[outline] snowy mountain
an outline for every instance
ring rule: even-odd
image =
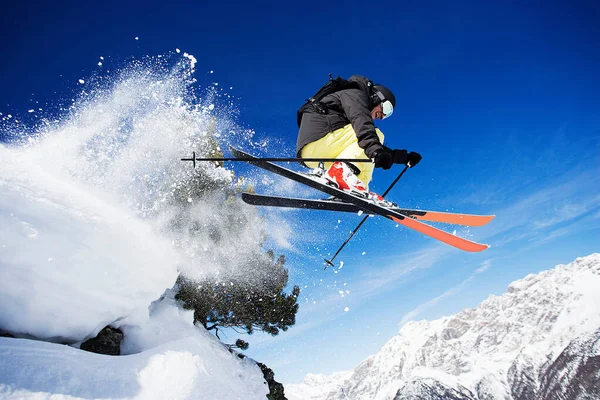
[[[329,393],[337,391],[342,383],[352,376],[353,371],[342,371],[330,375],[314,374],[307,374],[302,384],[295,384],[285,385],[285,392],[288,400],[301,400],[322,399],[326,397]]]
[[[600,254],[593,254],[566,265],[558,265],[554,269],[526,277],[509,285],[507,292],[500,296],[491,296],[474,309],[467,309],[453,316],[433,321],[410,322],[375,355],[361,363],[348,378],[338,380],[333,389],[326,392],[310,391],[311,381],[286,387],[286,393],[310,392],[319,394],[310,398],[315,400],[436,399],[477,400],[490,399],[600,399],[600,258]]]

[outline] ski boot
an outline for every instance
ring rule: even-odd
[[[362,198],[367,199],[369,198],[369,193],[362,181],[357,176],[353,166],[343,162],[334,162],[324,174],[323,177],[333,186],[341,190],[345,191]]]

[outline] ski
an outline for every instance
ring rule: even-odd
[[[301,173],[296,172],[272,163],[260,160],[260,159],[230,146],[231,151],[236,158],[244,158],[246,162],[308,186],[344,201],[355,204],[366,211],[372,212],[390,219],[399,224],[407,227],[462,250],[472,252],[480,252],[490,247],[486,244],[482,244],[468,240],[441,230],[399,213],[374,204],[367,200],[358,197],[328,185]]]
[[[252,205],[322,210],[355,213],[362,211],[373,216],[374,213],[368,210],[365,210],[354,204],[334,199],[325,199],[321,200],[313,199],[305,199],[271,196],[249,193],[242,193],[242,197],[243,201]],[[483,226],[490,222],[496,215],[480,215],[422,210],[409,209],[394,207],[386,207],[387,210],[393,211],[415,219],[424,221],[446,223],[467,226]]]

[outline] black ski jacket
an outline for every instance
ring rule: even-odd
[[[327,114],[320,114],[312,106],[303,114],[298,135],[296,147],[298,158],[302,149],[306,144],[320,139],[330,133],[351,123],[357,137],[359,146],[364,149],[368,158],[374,158],[376,154],[382,150],[383,146],[380,142],[375,130],[375,125],[371,115],[372,101],[363,90],[356,88],[351,88],[338,91],[324,97],[321,102],[328,110]]]

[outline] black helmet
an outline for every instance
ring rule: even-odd
[[[374,90],[379,92],[383,95],[384,99],[380,99],[382,100],[379,102],[383,102],[385,100],[389,100],[394,108],[396,107],[396,100],[394,95],[392,91],[386,87],[382,85],[377,84],[375,85],[374,86]]]

